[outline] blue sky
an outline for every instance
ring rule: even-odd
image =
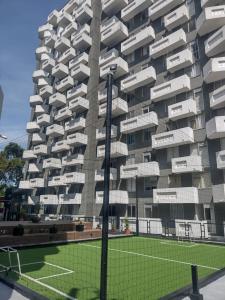
[[[48,14],[55,8],[60,8],[68,1],[64,0],[0,0],[0,85],[2,86],[5,97],[4,100],[2,115],[0,122],[0,132],[8,136],[8,141],[14,140],[24,146],[26,145],[26,124],[30,117],[29,96],[33,94],[32,74],[35,69],[35,50],[39,44],[37,29],[46,22]],[[4,147],[7,142],[0,141],[0,149]]]

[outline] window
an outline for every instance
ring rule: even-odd
[[[146,128],[143,132],[143,140],[146,141],[150,141],[151,139],[151,132],[149,128],[147,130]]]
[[[135,56],[134,52],[130,54],[126,57],[128,58],[126,59],[128,64],[134,62],[135,60]]]
[[[150,105],[148,106],[146,106],[142,108],[142,113],[145,114],[149,113],[150,111]]]
[[[146,205],[145,203],[144,208],[145,218],[151,218],[152,216],[152,205]]]
[[[146,177],[144,179],[144,191],[149,191],[153,189],[150,178]]]
[[[198,43],[199,42],[195,41],[191,43],[191,49],[194,56],[196,60],[199,60],[200,57],[199,52],[199,48]]]
[[[196,64],[192,65],[191,72],[191,77],[195,77],[200,76],[201,72],[201,68],[199,63],[194,63]]]
[[[134,205],[128,205],[127,208],[127,216],[130,217],[135,217],[136,215],[136,206]]]
[[[126,160],[126,164],[129,165],[135,164],[135,154],[131,154],[127,156]]]
[[[136,179],[134,178],[131,178],[127,179],[127,191],[130,192],[135,192],[136,190]]]
[[[133,134],[128,134],[127,137],[127,144],[129,145],[133,145],[135,142],[135,135]]]
[[[135,110],[131,110],[133,111],[129,111],[126,116],[127,119],[133,118],[135,115]]]
[[[141,50],[141,57],[147,56],[149,53],[149,47],[145,46],[146,47],[142,47]],[[146,68],[149,66],[147,65],[145,68]]]
[[[151,152],[147,152],[143,153],[143,162],[150,162],[151,160]]]

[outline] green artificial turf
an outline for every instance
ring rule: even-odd
[[[199,278],[202,278],[224,267],[225,267],[225,247],[205,244],[199,244],[187,242],[181,242],[158,239],[135,237],[113,239],[109,241],[108,280],[108,299],[113,300],[136,299],[157,299],[170,293],[191,283],[191,264],[198,264]],[[99,299],[101,243],[100,241],[90,241],[82,243],[75,243],[64,245],[30,248],[19,250],[23,276],[19,278],[17,273],[18,267],[13,268],[14,271],[10,271],[8,276],[50,299],[67,299],[62,293],[70,296],[70,299],[91,300]],[[8,265],[8,260],[6,254],[0,253],[0,265]],[[17,265],[14,253],[13,255],[12,264]],[[51,290],[51,287],[57,290]],[[2,275],[6,274],[2,271]]]

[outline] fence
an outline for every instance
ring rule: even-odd
[[[110,217],[109,222],[108,275],[107,299],[170,299],[171,293],[191,284],[191,265],[197,265],[200,280],[213,276],[225,267],[224,224],[213,224],[206,221],[182,220],[168,220],[139,218],[139,236],[136,236],[136,218],[122,218]],[[45,221],[38,223],[24,222],[19,226],[14,222],[9,222],[0,228],[0,243],[4,240],[12,246],[9,250],[6,244],[1,244],[0,253],[0,276],[6,280],[13,280],[38,294],[39,299],[79,299],[84,300],[99,299],[100,291],[101,234],[102,217],[86,217],[82,216],[76,221],[71,222],[66,218],[59,221]],[[212,242],[221,241],[216,247]]]

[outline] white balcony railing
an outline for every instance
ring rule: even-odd
[[[45,183],[43,178],[32,178],[34,179],[30,179],[30,184],[31,188],[41,188],[45,187]]]
[[[207,83],[210,83],[224,79],[225,79],[225,57],[219,57],[215,58],[211,58],[208,62],[203,68],[204,81]]]
[[[39,79],[46,79],[48,75],[48,73],[42,70],[37,70],[33,72],[32,76],[33,82],[38,83]]]
[[[52,49],[53,51],[53,47],[54,48],[57,37],[54,33],[51,33],[45,37],[44,44],[45,46]]]
[[[82,97],[76,97],[78,98],[71,99],[69,102],[69,109],[74,112],[78,112],[77,113],[85,111],[89,109],[89,101],[86,99]]]
[[[185,49],[185,50],[170,56],[166,58],[166,60],[167,70],[171,73],[173,73],[181,69],[183,69],[193,64],[194,62],[194,60],[192,52],[190,49]]]
[[[153,203],[156,204],[187,204],[191,203],[194,204],[198,204],[199,202],[198,189],[194,187],[182,187],[180,188],[174,188],[154,189],[153,192]]]
[[[34,153],[34,151],[32,150],[24,150],[23,153],[23,159],[26,160],[36,159],[37,157]]]
[[[49,59],[44,61],[42,64],[42,69],[46,72],[50,73],[55,65],[55,60],[53,58],[49,58]]]
[[[85,174],[80,172],[72,172],[70,173],[65,173],[64,176],[66,185],[67,184],[84,184],[85,182]]]
[[[59,57],[58,62],[61,63],[66,64],[76,56],[76,54],[75,49],[71,47],[71,48],[66,51]]]
[[[19,189],[28,190],[32,189],[30,183],[30,181],[28,180],[21,180],[19,183]]]
[[[71,120],[65,123],[65,132],[69,133],[72,132],[81,130],[85,128],[86,123],[86,119],[82,117],[78,117],[80,118],[77,118],[73,120]]]
[[[220,169],[225,169],[225,150],[223,150],[216,153],[217,168]]]
[[[172,80],[166,82],[159,85],[154,86],[156,87],[151,88],[151,100],[155,102],[170,98],[171,97],[175,96],[184,92],[187,92],[191,90],[191,83],[190,79],[187,75],[183,75],[181,76],[176,78]]]
[[[72,42],[73,46],[76,50],[85,50],[89,48],[92,44],[92,39],[89,34],[85,33],[87,32],[83,32],[75,36]]]
[[[53,26],[51,24],[47,23],[47,24],[40,26],[38,29],[39,38],[42,39],[45,37],[46,32],[51,32],[53,28]]]
[[[211,57],[221,53],[222,52],[224,52],[225,42],[225,26],[224,26],[218,30],[208,38],[205,42],[205,54],[209,57]]]
[[[133,18],[133,17],[141,12],[147,8],[151,5],[153,1],[151,0],[135,0],[130,2],[129,3],[126,7],[125,7],[122,9],[121,14],[121,18],[126,22]]]
[[[99,59],[99,63],[100,67],[104,66],[104,65],[108,64],[114,60],[115,59],[119,57],[119,51],[116,49],[114,48],[109,51],[102,53]]]
[[[34,96],[30,96],[29,100],[30,106],[34,106],[43,104],[43,100],[40,95],[32,95]]]
[[[190,99],[171,105],[168,106],[168,115],[169,119],[174,121],[185,118],[193,116],[197,114],[197,106],[196,101],[193,100],[193,99]]]
[[[69,62],[69,69],[70,69],[80,64],[82,64],[87,65],[89,61],[89,55],[85,52],[82,53],[78,55]]]
[[[222,6],[216,6],[208,7],[204,8],[202,12],[196,21],[197,31],[200,36],[203,36],[225,25],[225,5],[220,5]]]
[[[40,164],[33,163],[29,163],[27,172],[31,174],[38,173],[42,172],[42,165]]]
[[[105,128],[96,129],[96,140],[98,141],[105,140],[106,136],[106,128],[104,127]],[[111,138],[115,138],[117,135],[118,130],[117,126],[113,125],[112,124],[111,131]]]
[[[206,123],[206,131],[208,139],[216,139],[225,137],[225,116],[217,116],[213,118]]]
[[[89,4],[87,0],[83,2],[83,3],[80,7],[75,10],[75,20],[81,24],[87,23],[93,16],[93,12],[91,7],[91,3],[90,3]],[[90,2],[91,2],[92,1],[88,1]]]
[[[36,121],[31,121],[33,122],[28,122],[26,127],[26,131],[29,133],[39,132],[40,131],[40,127],[37,123]]]
[[[41,126],[46,126],[50,124],[51,123],[51,119],[49,114],[44,113],[37,117],[37,124]]]
[[[73,22],[71,23],[67,26],[65,28],[62,33],[62,36],[68,38],[70,38],[73,33],[77,31],[78,27],[76,23],[77,22]]]
[[[174,158],[171,160],[172,164],[172,173],[177,174],[185,173],[189,173],[202,172],[203,170],[203,165],[201,156],[193,155],[189,156],[176,158]]]
[[[127,5],[128,5],[128,0],[103,0],[102,3],[102,10],[108,15],[114,15],[120,11],[123,8]]]
[[[128,38],[128,39],[121,43],[121,52],[125,55],[127,55],[133,52],[137,49],[146,45],[153,41],[155,38],[155,33],[153,27],[149,26],[145,28],[136,33]]]
[[[65,180],[64,176],[55,176],[50,178],[49,178],[48,182],[48,186],[50,187],[54,187],[65,186],[66,184],[65,185]]]
[[[45,46],[41,46],[41,47],[36,48],[35,55],[36,53],[36,58],[40,60],[41,60],[42,55],[45,55],[47,58],[51,53],[51,49]]]
[[[180,146],[178,145],[190,144],[194,143],[194,136],[193,129],[189,127],[179,129],[170,131],[157,134],[152,136],[152,148],[157,149],[161,149],[166,148]]]
[[[149,11],[149,15],[151,20],[155,20],[160,17],[165,15],[166,14],[174,8],[179,5],[183,3],[186,0],[157,0],[150,6]]]
[[[61,63],[57,64],[54,68],[53,66],[52,72],[52,76],[58,78],[58,79],[62,79],[66,77],[67,75],[68,77],[69,71],[69,70],[67,66]]]
[[[158,125],[158,118],[156,113],[154,112],[151,112],[144,114],[125,120],[120,123],[120,132],[124,134],[128,134],[134,132],[148,128],[150,128]]]
[[[75,66],[72,68],[71,69],[71,77],[73,77],[73,79],[78,81],[82,81],[88,78],[89,76],[90,78],[90,69],[87,65],[83,64],[78,64],[80,65]]]
[[[185,45],[187,43],[186,34],[184,30],[182,29],[180,29],[176,31],[165,37],[164,37],[150,45],[150,56],[153,58],[157,58],[163,55],[167,54],[172,51],[180,47]]]
[[[67,140],[63,140],[56,142],[52,147],[51,151],[54,153],[54,152],[57,153],[67,151],[71,148],[70,147],[67,142]]]
[[[46,135],[52,137],[56,137],[63,136],[64,134],[64,127],[62,125],[54,124],[49,126],[48,126],[46,130]]]
[[[43,133],[33,133],[32,136],[32,144],[34,145],[38,144],[45,143],[46,139],[46,135]]]
[[[49,151],[48,150],[48,146],[44,144],[40,145],[38,145],[34,147],[34,151],[33,149],[35,155],[47,155]]]
[[[43,205],[57,205],[59,204],[59,200],[57,195],[55,195],[49,194],[51,195],[44,194],[46,195],[40,195],[40,203]]]
[[[189,10],[187,6],[185,5],[183,5],[178,8],[179,9],[174,10],[164,17],[164,23],[167,30],[172,30],[172,29],[185,23],[188,22],[189,18],[190,18],[189,14]]]
[[[57,121],[62,121],[71,117],[72,116],[72,112],[71,111],[68,107],[65,107],[59,110],[58,111],[54,118]]]
[[[100,182],[104,181],[104,169],[100,169],[102,170],[96,170],[95,173],[95,180],[96,182]],[[117,180],[117,169],[113,168],[110,168],[110,180]]]
[[[210,95],[210,106],[212,109],[216,109],[225,107],[225,86],[223,86],[213,91]]]
[[[126,101],[120,98],[116,98],[112,100],[112,116],[115,117],[128,113],[128,105]],[[99,105],[99,116],[104,117],[106,116],[107,103],[103,103]]]
[[[212,188],[213,199],[213,203],[224,203],[225,201],[225,184],[220,184],[216,185],[213,185]]]
[[[56,84],[55,85],[56,90],[60,92],[64,92],[69,89],[73,87],[74,83],[74,79],[70,76],[67,76],[67,77],[63,79],[59,82]]]
[[[126,93],[130,92],[142,86],[144,86],[153,82],[156,80],[156,73],[154,67],[150,66],[150,67],[144,69],[134,74],[133,74],[121,81],[121,91],[125,92]]]
[[[76,147],[87,145],[88,139],[86,134],[81,133],[77,132],[79,133],[75,133],[67,136],[67,144],[71,146]]]
[[[43,160],[43,169],[61,169],[62,165],[61,162],[61,160],[57,158],[50,158]]]
[[[98,95],[98,99],[100,103],[105,102],[107,99],[107,88],[103,89],[99,89]],[[112,98],[114,99],[118,97],[118,87],[114,85],[112,87]]]
[[[57,10],[53,10],[48,16],[48,20],[47,18],[49,24],[53,25],[54,27],[58,24],[59,12]]]
[[[70,166],[83,165],[84,161],[84,156],[85,155],[77,153],[79,154],[68,155],[70,156],[68,156],[62,157],[62,166]]]
[[[115,75],[114,73],[114,78],[116,79],[127,74],[129,71],[128,63],[123,59],[121,57],[117,57],[112,61],[106,64],[100,68],[100,77],[105,79],[110,70],[111,65],[117,65],[117,69]]]
[[[46,86],[40,89],[40,95],[43,99],[48,98],[53,94],[53,87],[49,85]]]
[[[135,178],[136,176],[139,177],[153,177],[158,176],[160,175],[160,171],[158,162],[157,162],[151,161],[153,162],[147,162],[135,164],[125,165],[126,166],[121,166],[120,171],[120,178],[124,179]]]
[[[73,18],[70,14],[65,11],[61,13],[58,18],[58,24],[60,27],[64,27],[64,28],[70,24],[72,21],[73,23]]]
[[[111,156],[112,158],[116,158],[129,155],[128,154],[128,149],[127,144],[120,142],[115,142],[111,143]],[[105,155],[105,145],[102,145],[97,147],[97,157],[99,158],[103,158]]]
[[[224,0],[201,0],[201,4],[202,8],[204,7],[216,5],[220,5],[224,4]]]
[[[86,85],[82,83],[80,85],[76,86],[67,92],[67,99],[70,100],[75,98],[80,97],[86,96],[87,92],[87,85]]]
[[[56,40],[55,45],[55,49],[60,52],[62,52],[60,53],[64,52],[70,48],[71,46],[70,40],[62,36],[63,37],[60,37]]]
[[[101,40],[104,45],[108,46],[112,46],[122,41],[128,37],[128,29],[118,18],[114,16],[105,22],[101,25]]]
[[[59,201],[61,205],[80,205],[82,200],[82,194],[80,193],[76,193],[74,194],[60,194],[59,197]]]
[[[34,113],[37,117],[38,116],[44,113],[47,113],[48,109],[49,108],[45,105],[36,105],[35,108]]]
[[[117,190],[111,190],[109,193],[109,204],[128,204],[129,202],[128,193],[127,191]],[[96,193],[96,204],[103,204],[104,191],[99,191],[97,192]]]
[[[62,94],[57,92],[58,93],[56,93],[49,97],[49,104],[56,107],[60,107],[66,105],[66,96]]]

